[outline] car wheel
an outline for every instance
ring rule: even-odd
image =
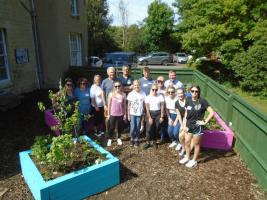
[[[143,65],[147,66],[148,64],[148,63],[145,59],[142,63],[142,65]]]
[[[168,61],[166,60],[165,59],[162,63],[162,65],[167,66],[168,65]]]

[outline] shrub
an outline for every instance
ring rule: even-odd
[[[235,76],[239,79],[239,83],[241,87],[242,90],[253,93],[253,94],[258,95],[267,96],[267,46],[261,45],[253,45],[252,47],[248,49],[248,51],[240,53],[241,54],[236,55],[234,59],[231,63],[232,67],[235,72]]]

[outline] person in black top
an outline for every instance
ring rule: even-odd
[[[122,68],[122,73],[123,71],[122,77],[119,77],[119,81],[120,81],[123,87],[123,91],[126,95],[127,97],[130,91],[131,92],[133,88],[133,82],[134,80],[130,74],[131,73],[130,68],[129,66],[125,65]],[[124,132],[129,132],[130,130],[129,126],[129,122],[126,120],[124,120]],[[128,101],[126,104],[126,110],[128,110]]]
[[[184,89],[180,88],[177,91],[177,95],[178,99],[175,103],[175,105],[176,113],[181,115],[182,123],[179,132],[179,141],[181,145],[176,147],[176,150],[182,150],[179,153],[180,157],[181,156],[185,153],[185,140],[186,126],[186,122],[185,109],[186,99]]]
[[[186,167],[190,168],[197,165],[197,160],[200,150],[200,146],[201,136],[203,133],[203,126],[208,123],[213,116],[214,112],[212,108],[205,99],[200,97],[200,93],[201,91],[199,86],[197,85],[193,85],[190,89],[190,90],[192,97],[187,99],[185,106],[186,110],[185,112],[186,118],[186,126],[188,129],[188,133],[186,134],[185,141],[186,156],[178,162],[181,164],[185,164],[186,162]],[[194,155],[192,160],[189,159],[191,150],[190,145],[191,141],[194,149]],[[205,111],[208,111],[209,113],[208,117],[204,120]]]
[[[133,86],[133,81],[134,81],[131,75],[130,74],[130,70],[129,66],[124,65],[122,68],[123,75],[121,76],[123,77],[119,77],[119,80],[122,84],[124,93],[127,95],[128,95],[128,93],[132,91],[133,87],[132,84]]]

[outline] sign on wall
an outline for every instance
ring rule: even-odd
[[[28,49],[26,48],[17,48],[16,50],[15,48],[15,53],[16,63],[19,64],[27,63],[29,62]]]

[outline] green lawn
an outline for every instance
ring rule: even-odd
[[[238,95],[250,103],[257,109],[261,112],[267,115],[267,98],[265,97],[258,96],[254,96],[251,94],[243,91],[239,88],[230,87],[229,85],[225,85],[226,88],[230,91]]]

